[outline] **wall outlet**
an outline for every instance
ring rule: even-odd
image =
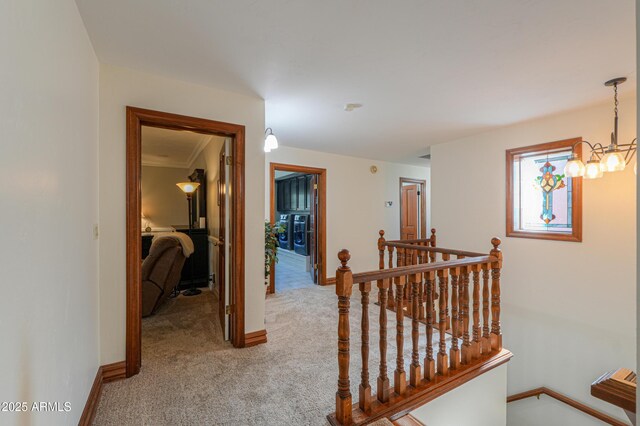
[[[393,203],[392,201],[385,201],[385,207],[389,208],[392,207]]]

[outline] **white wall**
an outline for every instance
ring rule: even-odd
[[[263,229],[264,195],[264,154],[263,150],[264,118],[264,101],[260,99],[117,67],[100,64],[100,130],[99,153],[100,187],[100,217],[102,232],[100,243],[100,255],[101,359],[102,364],[125,360],[125,252],[126,248],[125,227],[125,148],[126,140],[125,109],[126,105],[246,125],[246,146],[245,277],[245,331],[249,332],[264,329],[264,290],[263,265],[264,236]]]
[[[509,393],[513,394],[543,385],[623,418],[622,411],[590,396],[590,383],[604,372],[620,367],[635,368],[636,331],[635,327],[636,297],[636,189],[633,168],[592,181],[585,180],[583,187],[583,243],[578,243],[512,238],[505,238],[505,149],[580,136],[589,141],[607,143],[612,127],[612,105],[606,104],[525,123],[432,147],[432,223],[438,230],[439,245],[488,252],[492,235],[503,238],[504,267],[502,285],[502,322],[505,346],[516,355],[509,364]],[[567,426],[601,424],[556,402],[531,400],[509,404],[508,424],[517,426],[562,424]],[[621,106],[620,138],[628,143],[636,134],[636,99],[623,99]]]
[[[507,406],[506,400],[507,382],[507,365],[503,365],[493,369],[439,397],[411,412],[412,416],[423,424],[430,426],[458,426],[462,425],[477,426],[506,426]]]
[[[0,413],[0,423],[4,425],[60,425],[77,424],[99,365],[99,320],[97,264],[98,242],[94,241],[92,228],[98,217],[97,133],[98,129],[98,63],[73,0],[49,1],[6,0],[0,3],[0,152],[0,221],[3,225],[0,249],[1,288],[0,307],[0,401],[23,401],[70,402],[72,411],[59,413]]]
[[[169,167],[142,166],[141,189],[141,199],[142,211],[147,218],[144,222],[148,222],[150,227],[165,227],[175,225],[183,225],[188,226],[189,221],[188,214],[188,208],[185,195],[176,185],[176,183],[187,181],[192,169],[185,169]]]
[[[399,211],[399,177],[406,177],[427,180],[427,228],[430,221],[430,196],[428,191],[430,186],[429,168],[339,155],[282,146],[266,155],[265,171],[267,186],[265,197],[265,219],[270,217],[269,184],[270,162],[323,168],[327,169],[327,277],[334,277],[338,263],[337,254],[343,247],[351,251],[351,260],[349,264],[354,271],[360,272],[378,268],[378,254],[377,247],[378,231],[384,228],[387,239],[399,239],[400,216]],[[370,165],[376,165],[379,169],[375,175],[370,172]],[[385,201],[392,201],[394,205],[390,208],[385,207]]]

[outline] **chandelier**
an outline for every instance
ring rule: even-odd
[[[605,86],[614,88],[614,130],[611,134],[611,143],[606,147],[599,143],[593,144],[587,141],[580,141],[574,144],[572,151],[572,157],[567,163],[564,170],[566,176],[571,177],[583,177],[586,179],[594,179],[602,177],[605,172],[611,172],[622,171],[628,165],[635,155],[637,146],[635,138],[629,144],[618,144],[618,85],[623,83],[627,80],[625,76],[606,81]],[[590,147],[591,151],[589,159],[585,165],[575,152],[575,147],[581,143],[585,143]]]

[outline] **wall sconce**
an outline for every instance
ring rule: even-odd
[[[267,128],[265,131],[264,152],[269,152],[274,149],[278,149],[278,143],[277,139],[273,133],[271,128]]]
[[[566,176],[571,177],[583,177],[586,179],[594,179],[602,177],[605,172],[611,172],[622,171],[635,155],[637,149],[636,138],[630,144],[618,144],[618,93],[617,86],[623,83],[627,80],[625,76],[606,81],[605,86],[614,86],[614,130],[611,134],[611,143],[606,148],[600,143],[592,144],[587,141],[581,141],[574,144],[574,149],[577,144],[584,143],[588,145],[591,149],[591,153],[586,166],[574,151],[571,158],[567,163],[564,170]],[[637,164],[634,168],[637,174]]]

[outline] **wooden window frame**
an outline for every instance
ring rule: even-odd
[[[141,126],[159,127],[174,130],[184,130],[232,138],[232,173],[231,177],[233,188],[230,224],[232,253],[231,272],[233,279],[231,285],[231,303],[234,309],[230,316],[231,340],[235,347],[244,347],[246,338],[245,331],[245,261],[244,251],[245,231],[245,126],[127,106],[126,111],[126,293],[126,376],[130,377],[139,373],[141,366],[141,309],[142,303],[141,280],[141,223],[140,219],[141,203]]]
[[[571,148],[578,142],[582,141],[581,137],[573,138],[523,147],[506,150],[506,236],[511,237],[550,240],[574,242],[582,242],[582,178],[567,178],[572,180],[572,234],[551,233],[543,231],[523,231],[514,229],[513,220],[514,186],[513,177],[513,161],[515,156],[533,152],[541,152],[566,148]],[[574,151],[580,159],[582,152],[582,144],[577,144]]]

